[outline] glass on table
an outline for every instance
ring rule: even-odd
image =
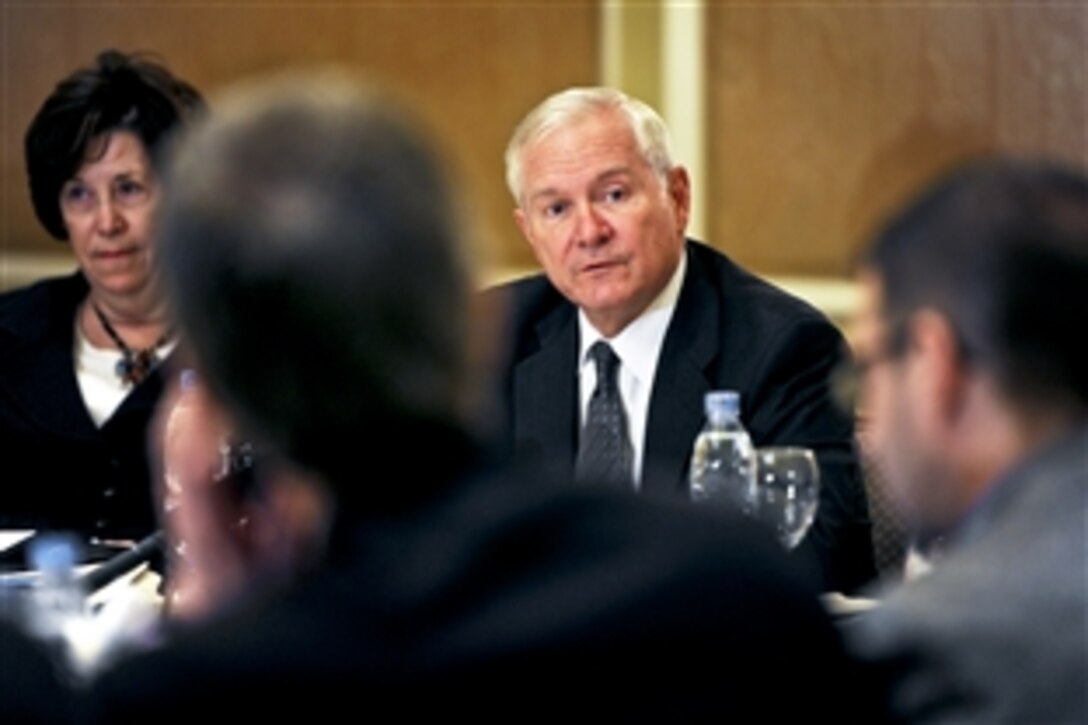
[[[787,446],[772,446],[757,448],[755,466],[756,470],[753,509],[754,516],[771,527],[784,547],[791,549],[797,546],[803,538],[814,520],[819,500],[819,470],[813,450],[807,448]]]

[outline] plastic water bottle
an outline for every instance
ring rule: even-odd
[[[51,534],[38,536],[32,543],[28,552],[31,565],[37,573],[37,578],[31,588],[27,621],[32,633],[42,640],[68,664],[73,656],[73,637],[86,622],[85,592],[75,570],[79,554],[79,544],[75,537],[62,534]]]
[[[740,394],[735,391],[711,391],[706,394],[704,402],[706,421],[694,444],[690,470],[690,496],[694,503],[734,507],[749,515],[754,514],[755,466],[754,449],[749,435],[740,419]]]

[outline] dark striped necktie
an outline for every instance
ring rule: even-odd
[[[580,482],[612,484],[631,490],[633,479],[633,451],[627,432],[627,419],[619,389],[617,375],[620,361],[610,346],[602,341],[598,341],[588,351],[595,364],[597,376],[597,385],[590,399],[585,424],[582,430],[579,449],[575,467],[575,478]]]

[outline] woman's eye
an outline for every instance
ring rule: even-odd
[[[125,180],[118,183],[117,188],[118,197],[124,199],[136,199],[141,198],[146,195],[147,187],[139,182],[131,180]]]
[[[67,187],[64,192],[64,198],[70,200],[77,200],[82,198],[86,198],[89,194],[89,190],[84,187],[77,185],[72,185],[74,186]]]
[[[94,202],[94,194],[90,189],[81,184],[72,184],[63,188],[61,194],[61,203],[63,207],[80,210],[93,206]]]

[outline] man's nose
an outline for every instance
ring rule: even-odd
[[[601,244],[609,240],[613,235],[613,228],[604,215],[591,204],[588,204],[578,212],[576,233],[578,244],[585,246],[593,246]]]

